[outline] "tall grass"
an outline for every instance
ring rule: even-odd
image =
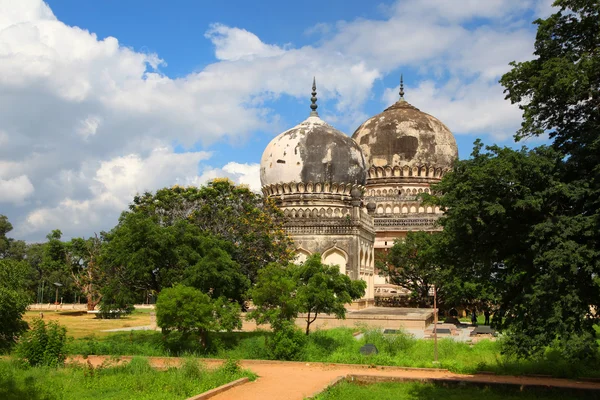
[[[316,400],[358,400],[367,399],[390,400],[409,400],[432,399],[457,400],[477,400],[481,399],[492,400],[566,400],[589,399],[590,393],[584,394],[577,394],[569,391],[550,389],[545,390],[529,389],[522,391],[506,388],[484,388],[462,385],[451,387],[446,387],[429,383],[412,382],[404,383],[381,383],[369,385],[360,385],[344,382],[316,396]]]
[[[0,361],[0,398],[4,400],[31,399],[58,399],[62,400],[89,399],[99,400],[108,399],[143,399],[178,400],[192,396],[245,376],[255,378],[253,374],[226,363],[220,369],[208,370],[193,359],[186,360],[181,368],[171,368],[165,371],[159,371],[151,367],[147,359],[135,357],[127,364],[97,368],[86,366],[71,366],[63,368],[38,367],[30,368],[13,361]]]
[[[438,363],[433,363],[434,343],[430,340],[418,340],[403,332],[391,335],[384,334],[378,329],[361,327],[362,337],[358,340],[352,335],[357,329],[337,328],[329,330],[317,330],[311,333],[303,350],[298,359],[302,361],[343,363],[416,367],[436,367],[445,368],[458,373],[474,373],[480,371],[487,371],[502,374],[545,374],[560,377],[600,377],[600,362],[592,361],[585,363],[570,363],[560,358],[559,354],[550,350],[541,358],[534,360],[520,360],[501,355],[501,343],[484,340],[472,345],[447,339],[438,340]],[[268,332],[248,332],[211,334],[208,348],[202,348],[196,339],[182,340],[176,337],[165,338],[158,332],[133,331],[130,333],[116,333],[101,339],[90,338],[74,340],[68,346],[68,353],[73,354],[167,356],[192,355],[202,357],[245,359],[270,359],[266,344],[272,334]],[[374,344],[378,350],[378,354],[367,356],[360,354],[360,347],[368,343]]]

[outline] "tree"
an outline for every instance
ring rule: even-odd
[[[100,290],[101,276],[100,261],[102,242],[97,235],[88,239],[79,238],[75,238],[66,244],[67,248],[66,257],[74,285],[87,297],[87,310],[94,310],[96,306],[100,301],[102,297]]]
[[[510,101],[519,105],[523,112],[523,122],[516,136],[517,140],[525,137],[538,135],[547,132],[553,141],[552,146],[562,155],[560,177],[564,194],[560,210],[537,227],[536,233],[541,238],[536,250],[544,254],[540,258],[555,270],[563,270],[569,272],[557,279],[563,287],[569,303],[576,303],[574,310],[566,315],[567,326],[561,324],[560,335],[564,337],[584,335],[590,337],[589,341],[596,347],[591,326],[594,320],[589,312],[589,306],[596,305],[598,289],[594,279],[600,271],[600,155],[600,48],[600,2],[585,0],[558,0],[553,4],[561,9],[545,20],[539,19],[535,22],[538,26],[535,44],[535,59],[519,63],[512,62],[513,69],[502,77],[501,82]],[[583,286],[574,298],[566,292],[570,287],[579,286],[580,281]],[[558,308],[564,310],[574,304],[561,304]]]
[[[241,329],[240,308],[237,303],[227,301],[222,297],[214,300],[199,290],[181,285],[177,285],[171,288],[164,289],[159,296],[156,304],[157,324],[167,333],[174,329],[186,337],[193,333],[197,333],[203,346],[207,346],[207,333],[211,331]]]
[[[419,231],[417,232],[409,232],[405,239],[400,239],[395,242],[388,255],[387,263],[382,265],[382,270],[390,279],[390,283],[397,285],[411,291],[413,297],[420,305],[425,306],[429,304],[429,293],[433,285],[441,283],[439,277],[441,273],[440,259],[436,243],[439,234],[433,234]]]
[[[231,258],[233,244],[210,235],[188,220],[177,220],[171,225],[163,225],[157,216],[140,213],[124,213],[121,217],[118,225],[109,233],[105,235],[106,245],[103,249],[102,263],[103,273],[106,278],[103,294],[119,295],[123,296],[122,291],[132,291],[130,298],[147,291],[159,292],[164,288],[180,283],[197,288],[214,298],[223,297],[242,303],[249,286],[249,280],[242,272],[238,263]],[[104,302],[111,302],[113,298],[109,296]]]
[[[28,326],[26,322],[21,319],[30,301],[28,294],[26,292],[26,281],[29,270],[28,265],[24,262],[4,259],[0,259],[0,322],[0,351],[4,351],[10,348],[16,341],[19,336],[26,330]]]
[[[284,216],[272,201],[254,193],[242,185],[236,185],[227,179],[216,179],[202,187],[183,187],[177,186],[158,190],[155,194],[149,193],[135,197],[130,207],[130,213],[141,214],[154,217],[157,223],[162,226],[171,226],[181,220],[187,220],[205,232],[232,244],[232,259],[239,264],[243,272],[251,281],[255,280],[258,270],[271,262],[287,263],[292,257],[292,241],[283,229]]]
[[[23,260],[25,257],[25,253],[26,245],[24,241],[12,239],[6,236],[13,228],[12,224],[9,222],[7,217],[3,215],[0,215],[0,259],[7,258],[18,260]]]
[[[310,333],[310,325],[315,321],[319,314],[333,314],[338,318],[345,318],[345,305],[363,296],[365,292],[366,284],[363,280],[352,281],[347,275],[339,273],[339,266],[333,265],[324,265],[321,261],[321,255],[317,253],[310,256],[302,265],[289,264],[284,267],[273,263],[260,272],[257,283],[251,291],[251,296],[256,309],[250,313],[250,318],[256,319],[257,323],[269,322],[275,330],[296,318],[299,313],[306,313],[306,335]]]
[[[306,321],[306,334],[309,334],[311,324],[315,321],[319,314],[333,314],[338,318],[345,318],[345,305],[364,296],[366,287],[366,282],[359,280],[352,281],[349,277],[339,272],[339,265],[324,265],[321,261],[321,254],[315,253],[309,257],[305,262],[294,269],[294,277],[298,282],[298,287],[296,293],[296,299],[299,311],[307,314]]]
[[[276,263],[272,263],[259,270],[256,283],[248,294],[256,308],[247,315],[248,319],[255,319],[257,324],[262,324],[269,323],[275,331],[278,329],[287,321],[292,321],[298,316],[298,306],[295,296],[298,284],[293,275],[294,264],[282,265]]]
[[[565,346],[571,339],[590,336],[597,317],[591,313],[590,306],[600,306],[600,292],[594,278],[599,270],[590,261],[594,249],[578,245],[571,235],[581,229],[582,221],[564,219],[564,214],[569,212],[570,187],[561,181],[564,165],[561,154],[548,147],[516,150],[491,146],[482,151],[482,144],[477,141],[471,159],[456,162],[454,167],[433,190],[444,194],[433,199],[446,212],[440,221],[444,228],[445,243],[441,251],[451,267],[453,275],[486,288],[497,299],[499,309],[492,322],[496,327],[509,333],[506,343],[510,351],[526,357],[542,353],[548,346],[559,340],[566,356],[583,357],[595,342],[589,341],[572,355],[573,346]]]

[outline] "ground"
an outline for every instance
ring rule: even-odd
[[[43,318],[46,322],[51,320],[56,321],[67,328],[68,335],[77,338],[85,337],[93,334],[98,337],[105,336],[110,333],[105,330],[124,328],[130,328],[138,326],[146,326],[150,325],[150,309],[136,309],[131,315],[125,316],[118,319],[104,319],[96,318],[96,314],[88,314],[84,311],[42,311]],[[27,311],[23,319],[29,323],[35,318],[40,318],[40,311]]]

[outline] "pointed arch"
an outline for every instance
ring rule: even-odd
[[[323,252],[322,257],[322,263],[329,265],[338,265],[340,269],[340,273],[346,274],[346,267],[348,260],[348,256],[346,252],[335,246]]]
[[[294,263],[298,264],[303,263],[307,260],[306,259],[312,254],[309,251],[301,247],[300,247],[295,250],[296,257],[294,259]]]

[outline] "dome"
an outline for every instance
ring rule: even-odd
[[[266,148],[261,158],[260,177],[262,186],[281,183],[300,182],[313,182],[348,183],[364,185],[366,180],[366,171],[364,158],[360,148],[350,137],[330,126],[314,114],[298,125],[274,138]]]
[[[407,102],[403,98],[403,89],[401,85],[401,99],[381,113],[367,120],[356,130],[352,137],[361,147],[368,167],[409,167],[427,165],[444,168],[450,168],[454,160],[458,158],[458,150],[454,136],[448,128],[440,121],[434,117],[421,111]]]
[[[316,109],[316,88],[313,81],[312,111],[309,117],[298,125],[282,133],[273,139],[265,149],[261,159],[260,176],[262,186],[285,183],[300,182],[351,184],[364,185],[366,181],[366,171],[365,162],[361,149],[355,141],[347,135],[337,130],[319,118]]]

